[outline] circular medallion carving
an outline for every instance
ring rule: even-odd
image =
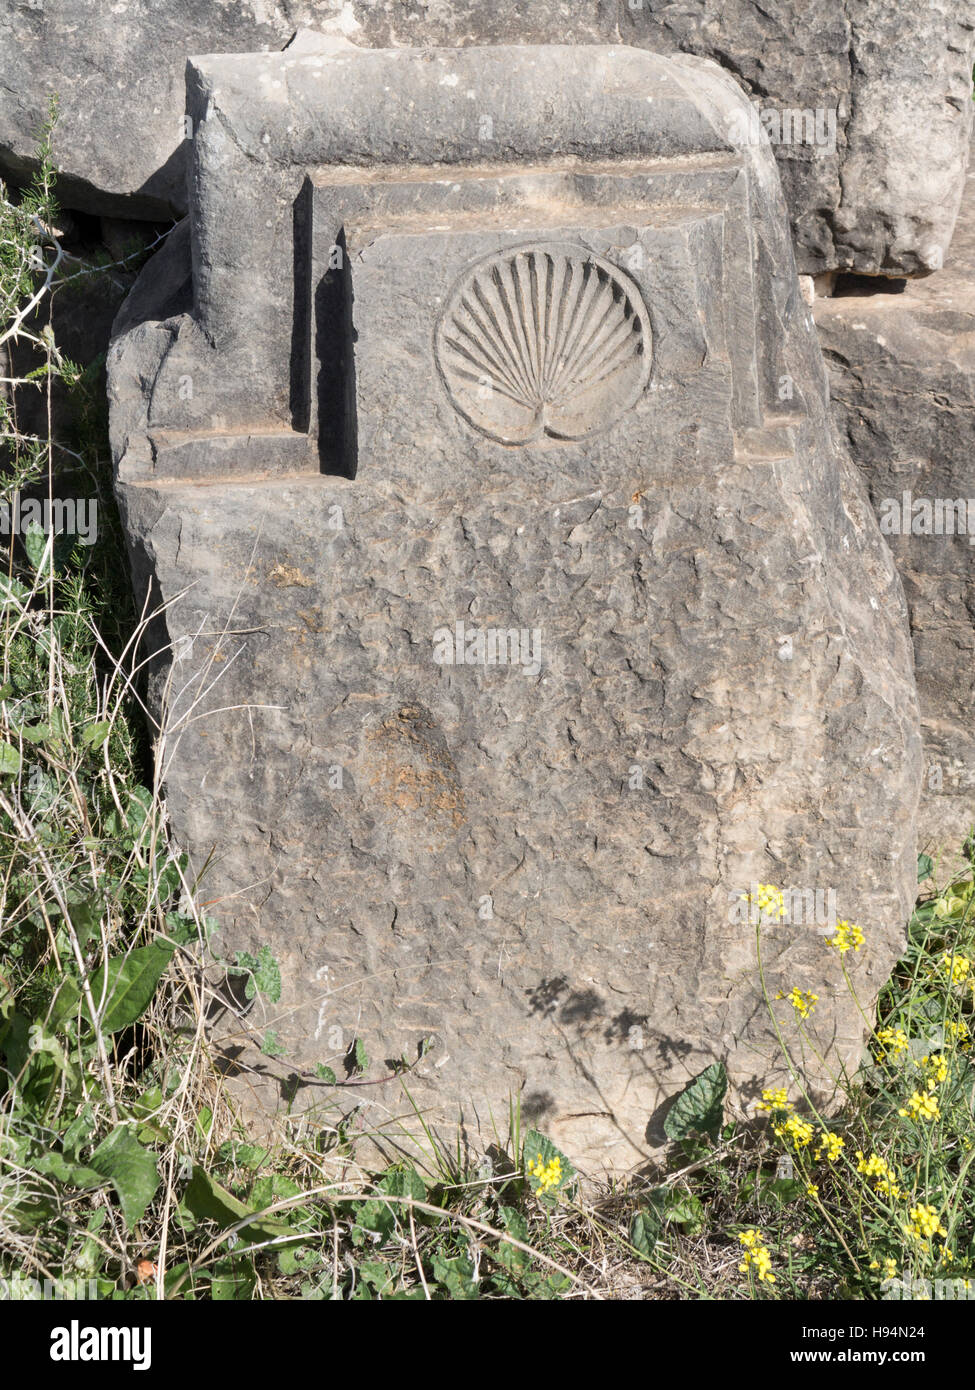
[[[504,444],[525,444],[544,435],[577,441],[607,428],[637,401],[648,381],[652,355],[650,319],[635,283],[619,269],[580,245],[553,242],[518,248],[492,255],[469,268],[455,287],[435,333],[435,353],[442,378],[455,409],[477,430]]]

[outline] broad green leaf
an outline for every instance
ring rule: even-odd
[[[257,957],[247,952],[238,951],[235,956],[235,968],[233,973],[247,973],[248,977],[245,987],[245,998],[252,999],[260,992],[272,1002],[279,1002],[281,993],[281,981],[280,968],[270,948],[265,945],[259,948]]]
[[[473,1266],[463,1255],[449,1260],[439,1255],[433,1255],[432,1265],[434,1278],[447,1292],[451,1300],[468,1300],[477,1299],[479,1295],[478,1287],[473,1278]]]
[[[261,1044],[260,1050],[262,1054],[274,1058],[286,1055],[286,1048],[281,1045],[278,1041],[278,1035],[275,1030],[267,1029]]]
[[[256,1179],[250,1195],[250,1207],[256,1210],[271,1206],[275,1201],[298,1196],[302,1188],[291,1179],[282,1174],[272,1174]]]
[[[0,775],[15,775],[21,770],[22,760],[19,750],[11,744],[5,742],[0,744]]]
[[[64,1073],[71,1080],[75,1079],[74,1067],[65,1054],[62,1044],[54,1034],[46,1031],[43,1025],[35,1024],[30,1028],[29,1045],[31,1053],[35,1055],[45,1053],[50,1056],[58,1070]]]
[[[199,1165],[195,1165],[191,1178],[182,1196],[182,1203],[197,1220],[210,1219],[222,1228],[233,1226],[253,1214],[255,1209],[246,1205],[218,1183]],[[250,1241],[272,1239],[294,1233],[284,1221],[268,1218],[254,1220],[240,1230],[241,1240]]]
[[[666,1220],[680,1225],[685,1235],[698,1235],[704,1228],[704,1209],[700,1200],[696,1195],[684,1193],[672,1193],[665,1209]]]
[[[173,949],[171,945],[158,939],[148,946],[137,948],[124,955],[112,957],[91,976],[90,986],[95,1008],[100,1009],[102,1032],[112,1033],[128,1026],[137,1020],[149,1005],[159,981],[171,960]],[[83,1010],[88,1018],[86,1002]]]
[[[21,534],[24,549],[32,567],[39,578],[45,577],[50,567],[53,551],[53,535],[48,536],[35,521],[31,521]]]
[[[517,1274],[526,1269],[531,1261],[527,1252],[505,1241],[498,1247],[497,1256],[502,1265],[512,1273]],[[515,1208],[505,1206],[500,1208],[500,1214],[504,1228],[513,1238],[525,1244],[529,1242],[529,1229],[527,1221]]]
[[[149,1088],[143,1092],[141,1096],[133,1102],[132,1109],[135,1115],[141,1118],[147,1118],[160,1109],[164,1102],[162,1088],[158,1085]]]
[[[88,1166],[72,1162],[62,1154],[52,1151],[29,1159],[29,1167],[37,1173],[50,1177],[69,1186],[85,1189],[101,1186],[107,1180],[105,1175]]]
[[[652,1208],[642,1208],[633,1215],[630,1224],[628,1238],[631,1245],[642,1256],[649,1257],[652,1253],[662,1228],[662,1223],[658,1212]]]
[[[238,1257],[230,1257],[215,1263],[211,1276],[211,1298],[216,1301],[249,1301],[256,1285],[256,1273],[251,1261]]]
[[[88,1143],[96,1127],[96,1123],[91,1104],[86,1103],[75,1118],[67,1127],[62,1136],[62,1147],[66,1155],[76,1161],[79,1150]]]
[[[653,1189],[647,1193],[640,1208],[631,1219],[629,1234],[630,1243],[643,1255],[650,1256],[655,1245],[666,1218],[667,1210],[673,1199],[672,1189],[662,1186]]]
[[[237,1167],[253,1169],[259,1169],[270,1156],[270,1150],[234,1140],[223,1142],[218,1151],[218,1157],[221,1163],[233,1164]]]
[[[249,1208],[219,1184],[200,1165],[195,1165],[189,1182],[182,1195],[182,1201],[197,1220],[207,1219],[215,1221],[221,1227],[232,1226],[249,1214]]]
[[[103,905],[95,894],[84,895],[69,894],[67,902],[68,915],[83,948],[88,942],[99,935],[104,909]]]
[[[533,1191],[542,1198],[552,1200],[572,1183],[576,1175],[575,1171],[568,1159],[547,1137],[533,1129],[526,1134],[523,1145],[523,1153],[526,1175]],[[528,1165],[538,1166],[539,1160],[544,1167],[551,1164],[553,1160],[558,1160],[560,1175],[557,1183],[542,1190],[539,1179],[535,1174],[528,1171]]]
[[[25,741],[35,746],[39,746],[51,739],[53,731],[49,723],[39,723],[33,725],[25,726],[19,730],[20,737]]]
[[[141,1145],[130,1129],[121,1126],[112,1132],[94,1152],[89,1159],[90,1167],[111,1181],[120,1199],[127,1227],[131,1231],[144,1214],[159,1185],[155,1156]]]
[[[724,1098],[727,1090],[727,1075],[723,1063],[717,1061],[695,1077],[673,1102],[665,1118],[663,1128],[668,1138],[675,1141],[683,1140],[696,1131],[716,1138],[722,1122]]]
[[[23,606],[30,596],[30,590],[17,579],[4,574],[0,574],[0,607],[8,605]],[[8,699],[13,692],[9,686],[3,687],[6,692],[1,698]]]
[[[76,1022],[76,1015],[81,999],[81,989],[73,979],[67,978],[61,982],[51,1009],[50,1023],[53,1028],[59,1028],[63,1029],[66,1024],[72,1021]]]
[[[93,750],[97,750],[104,744],[110,733],[111,729],[111,721],[101,721],[85,726],[81,736],[83,745]]]
[[[317,1063],[315,1070],[316,1077],[331,1085],[337,1084],[336,1076],[333,1070],[327,1066],[321,1063]]]
[[[384,1241],[392,1234],[396,1223],[396,1215],[390,1205],[382,1201],[370,1199],[366,1201],[353,1204],[355,1223],[363,1230],[378,1234]]]
[[[258,952],[257,965],[251,981],[256,991],[262,994],[271,1002],[275,1003],[280,1000],[281,992],[281,977],[279,965],[273,954],[268,946],[262,946]]]
[[[366,1071],[369,1066],[369,1058],[362,1040],[357,1038],[355,1042],[354,1052],[355,1064],[356,1068],[361,1071]]]
[[[379,1184],[380,1190],[392,1196],[411,1198],[416,1201],[425,1202],[427,1197],[426,1187],[420,1175],[413,1169],[394,1171],[386,1174]]]
[[[917,880],[919,883],[930,877],[933,872],[933,862],[930,856],[924,854],[918,855],[917,866]]]

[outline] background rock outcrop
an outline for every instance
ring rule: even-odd
[[[188,55],[282,49],[302,27],[363,46],[576,43],[625,42],[659,51],[684,51],[716,60],[743,84],[773,140],[792,220],[799,269],[807,274],[841,268],[872,274],[924,273],[943,264],[960,198],[971,126],[971,75],[975,44],[975,2],[935,0],[919,5],[903,0],[830,0],[813,7],[804,0],[669,3],[665,0],[500,0],[496,3],[402,3],[398,0],[247,0],[203,5],[197,0],[131,0],[124,6],[94,7],[79,0],[63,0],[57,7],[26,4],[10,7],[0,19],[0,171],[23,176],[34,154],[34,137],[52,91],[60,96],[63,118],[59,139],[63,197],[74,207],[140,218],[186,211],[183,76]]]
[[[905,586],[911,618],[926,757],[919,827],[923,847],[935,853],[957,850],[975,822],[975,529],[975,173],[968,175],[966,195],[947,266],[937,276],[890,285],[890,292],[879,292],[867,281],[841,286],[851,292],[815,301],[815,318],[830,375],[833,412],[868,487]]]

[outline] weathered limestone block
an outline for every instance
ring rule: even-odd
[[[284,966],[282,1003],[262,1020],[289,1050],[280,1063],[249,1054],[264,1073],[302,1077],[302,1103],[336,1096],[312,1077],[316,1061],[336,1068],[357,1037],[378,1068],[436,1039],[408,1084],[430,1121],[451,1128],[459,1116],[482,1144],[505,1129],[511,1096],[582,1164],[631,1168],[653,1145],[655,1108],[718,1056],[747,1100],[781,1060],[758,980],[754,928],[741,920],[739,895],[759,880],[819,893],[869,934],[855,977],[867,1008],[902,947],[913,884],[920,747],[903,592],[856,473],[830,434],[825,377],[811,319],[800,299],[776,168],[768,146],[734,147],[725,132],[746,98],[714,64],[620,47],[548,47],[204,57],[191,64],[193,313],[178,312],[182,249],[173,243],[160,261],[160,310],[151,312],[152,262],[109,354],[113,447],[138,596],[164,603],[154,687],[173,829],[200,865],[214,849],[204,895],[223,924],[223,952],[270,943]],[[814,1036],[833,1059],[856,1060],[864,1031],[819,921],[781,925],[765,945],[770,992],[799,983],[821,995]],[[375,1127],[411,1113],[396,1081],[350,1093]]]
[[[816,300],[815,317],[831,377],[833,412],[862,473],[902,577],[910,611],[926,757],[919,825],[922,846],[933,851],[957,851],[975,820],[975,492],[975,176],[970,173],[949,262],[939,275],[908,282],[900,293],[847,295]]]
[[[716,59],[731,70],[753,96],[761,123],[773,142],[793,223],[799,271],[810,274],[845,268],[869,275],[923,274],[942,266],[947,253],[963,187],[972,119],[972,68],[975,55],[975,2],[932,0],[916,5],[903,0],[833,0],[813,5],[807,0],[694,0],[677,6],[670,0],[629,0],[621,8],[621,39],[664,51],[677,49]]]
[[[106,6],[88,0],[30,0],[4,7],[0,17],[0,174],[24,176],[36,151],[36,131],[47,115],[49,96],[58,93],[61,115],[57,141],[61,198],[66,205],[96,212],[151,218],[186,210],[185,67],[192,53],[281,51],[309,26],[327,40],[374,46],[492,43],[608,42],[618,37],[617,0],[371,0],[133,0]]]
[[[34,2],[9,6],[0,19],[0,170],[22,174],[29,165],[50,92],[60,93],[62,114],[58,143],[63,198],[73,207],[147,217],[185,210],[184,69],[188,53],[280,50],[305,26],[331,39],[364,46],[580,43],[620,42],[711,57],[736,76],[756,102],[755,123],[742,126],[744,140],[764,126],[773,141],[792,218],[800,271],[811,274],[833,269],[885,274],[922,273],[939,265],[947,250],[962,188],[971,118],[972,65],[975,54],[975,0],[824,0],[721,0],[499,0],[242,0],[205,4],[197,0],[129,0],[123,5],[94,6],[87,0],[60,0],[56,5]]]

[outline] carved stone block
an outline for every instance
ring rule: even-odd
[[[281,1006],[233,1026],[253,1038],[270,1026],[289,1053],[279,1064],[247,1051],[248,1078],[294,1075],[302,1105],[345,1098],[314,1078],[360,1038],[377,1069],[435,1039],[407,1083],[428,1121],[490,1144],[514,1099],[584,1166],[626,1170],[652,1149],[659,1105],[716,1056],[727,1060],[742,1102],[783,1067],[739,897],[757,880],[828,893],[871,940],[855,975],[867,1006],[901,948],[913,883],[919,744],[903,593],[854,471],[829,434],[824,370],[797,284],[774,161],[768,149],[734,147],[726,133],[745,98],[712,64],[618,48],[529,48],[197,59],[191,69],[193,310],[156,318],[142,289],[110,354],[114,452],[137,589],[164,601],[153,690],[174,831],[200,865],[213,850],[204,894],[223,927],[223,951],[269,943],[284,966]],[[816,921],[782,925],[766,946],[767,988],[812,987],[823,1001],[810,1025],[818,1050],[852,1062],[864,1027]],[[396,1080],[349,1093],[395,1144],[413,1113]],[[161,285],[179,280],[177,245],[163,255]],[[827,1086],[818,1061],[798,1050],[813,1085]],[[490,93],[492,131],[477,122]]]

